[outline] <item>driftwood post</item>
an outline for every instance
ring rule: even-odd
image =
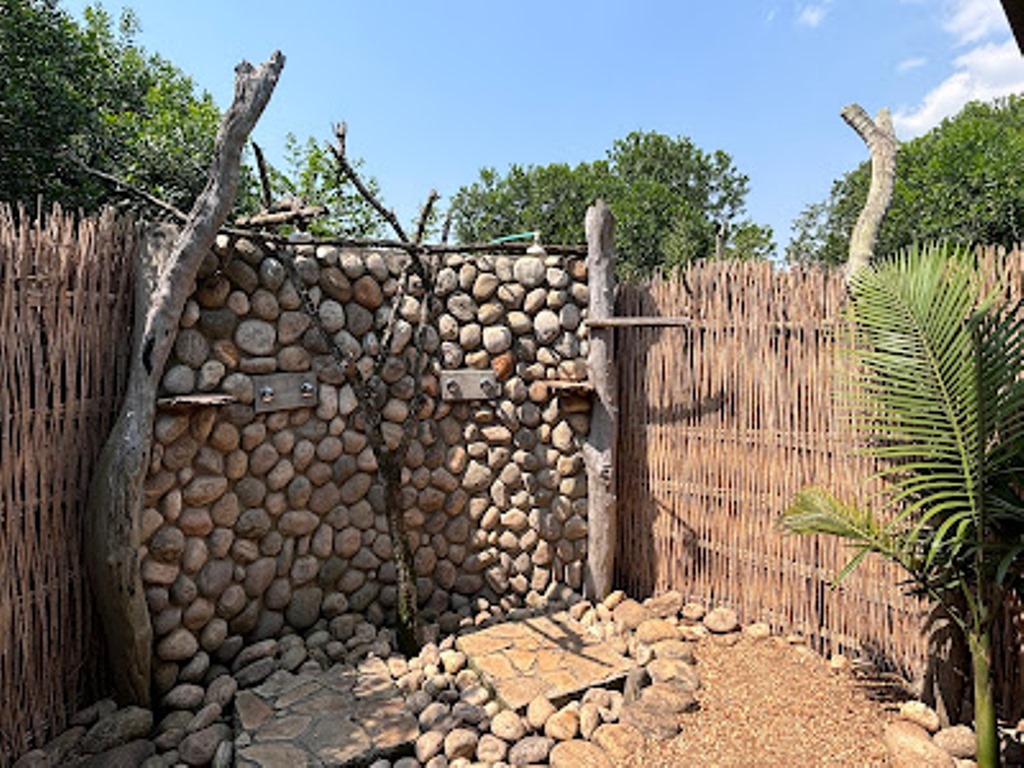
[[[614,327],[591,327],[588,361],[589,380],[594,392],[589,435],[582,449],[588,478],[588,564],[584,589],[591,600],[602,600],[611,592],[616,544],[616,501],[614,475],[618,409],[617,402],[617,374],[614,362]],[[614,216],[605,203],[600,200],[587,210],[585,222],[588,247],[587,266],[589,289],[589,319],[599,320],[613,317],[615,291]]]
[[[851,234],[848,259],[845,269],[847,279],[856,271],[870,263],[883,219],[892,199],[895,177],[895,159],[898,146],[889,109],[882,108],[873,122],[869,116],[859,104],[850,104],[841,110],[841,116],[866,144],[870,152],[872,173],[867,199]]]
[[[272,94],[285,60],[278,51],[265,63],[256,68],[244,61],[236,69],[234,98],[219,127],[208,181],[179,233],[158,229],[143,251],[136,291],[136,331],[134,340],[128,388],[122,410],[100,456],[91,485],[85,537],[86,564],[111,659],[118,697],[125,703],[149,704],[152,655],[152,628],[143,589],[139,561],[139,518],[142,510],[143,486],[149,462],[158,385],[176,337],[183,307],[194,286],[199,269],[233,203],[237,189],[242,147]]]

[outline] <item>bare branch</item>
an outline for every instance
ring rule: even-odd
[[[272,203],[272,199],[270,183],[264,156],[261,147],[253,140],[252,145],[257,165],[261,190],[261,198],[264,210],[270,210]]]
[[[348,160],[345,153],[346,141],[346,123],[341,123],[336,129],[337,146],[332,146],[332,151],[339,164],[340,170],[345,177],[350,180],[364,199],[390,224],[398,239],[402,242],[407,244],[411,242],[399,222],[393,211],[386,208],[366,186]]]
[[[440,243],[443,245],[447,245],[451,226],[453,221],[454,211],[454,207],[450,206],[443,223],[440,235]]]
[[[431,189],[426,202],[421,210],[416,232],[413,242],[416,245],[421,244],[424,236],[428,220],[433,206],[440,197],[436,189]]]
[[[898,146],[889,110],[882,108],[874,122],[859,104],[850,104],[841,111],[841,116],[861,138],[867,146],[871,155],[872,175],[867,199],[851,235],[848,260],[845,269],[847,280],[856,271],[870,263],[881,225],[892,198],[895,176],[895,158]]]
[[[171,215],[180,221],[186,221],[187,215],[179,209],[171,204],[166,202],[118,177],[91,167],[75,156],[71,158],[84,173],[91,175],[144,200],[153,206]]]

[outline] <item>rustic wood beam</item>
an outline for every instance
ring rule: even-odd
[[[614,471],[618,413],[617,396],[617,374],[614,359],[614,327],[591,325],[588,360],[589,381],[594,391],[590,430],[583,448],[583,455],[588,477],[588,557],[584,586],[586,595],[593,601],[604,599],[612,589],[617,528],[616,511],[617,502]],[[600,200],[586,212],[585,226],[588,245],[587,265],[589,288],[589,312],[591,322],[613,318],[615,290],[614,216],[606,204]]]
[[[686,327],[694,324],[691,318],[680,316],[668,316],[664,317],[654,316],[636,316],[632,317],[617,317],[599,318],[591,317],[583,322],[588,328],[621,328],[644,327]]]

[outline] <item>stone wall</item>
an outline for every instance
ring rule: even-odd
[[[395,572],[373,452],[369,448],[353,391],[288,276],[283,257],[289,255],[323,328],[368,371],[378,350],[396,296],[399,315],[379,390],[385,440],[396,445],[416,394],[413,334],[422,295],[399,295],[403,253],[346,250],[315,243],[288,244],[221,237],[185,310],[175,349],[162,382],[167,401],[158,412],[142,525],[142,571],[156,635],[157,689],[168,690],[199,649],[227,664],[248,643],[319,622],[386,624],[396,602]],[[452,630],[476,610],[478,597],[507,609],[542,600],[545,592],[564,584],[579,589],[586,559],[586,480],[580,445],[588,429],[588,401],[549,383],[585,380],[587,285],[583,258],[450,255],[437,275],[436,292],[443,309],[422,337],[429,359],[421,379],[424,396],[404,468],[403,509],[413,551],[422,616]],[[254,375],[307,372],[317,382],[316,406],[257,413]],[[448,402],[439,397],[439,371],[459,368],[494,369],[502,390],[491,400]],[[216,394],[230,396],[230,402],[210,404]]]

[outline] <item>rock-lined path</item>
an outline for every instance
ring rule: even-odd
[[[611,644],[586,633],[585,628],[564,611],[550,616],[537,616],[517,622],[502,623],[459,638],[455,646],[467,655],[470,664],[495,693],[501,703],[513,710],[520,710],[539,695],[553,700],[564,698],[596,686],[609,685],[624,678],[634,662],[617,651]]]
[[[417,720],[406,707],[403,694],[395,684],[386,662],[371,656],[356,668],[340,665],[321,671],[289,672],[281,669],[256,688],[239,692],[235,700],[238,733],[236,737],[237,766],[248,768],[300,768],[304,766],[331,766],[366,765],[375,758],[392,756],[404,749],[408,753],[419,732]]]

